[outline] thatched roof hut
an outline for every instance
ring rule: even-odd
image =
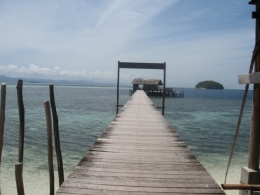
[[[163,85],[162,81],[159,79],[147,79],[137,78],[132,81],[134,91],[138,89],[139,89],[139,85],[143,85],[143,90],[145,91],[154,90],[158,90],[158,86]]]
[[[132,84],[145,85],[154,85],[158,86],[159,85],[163,85],[162,81],[159,79],[147,79],[137,78],[133,80],[132,83]]]

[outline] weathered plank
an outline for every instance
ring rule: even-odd
[[[195,157],[167,121],[155,107],[152,102],[143,91],[137,91],[130,99],[121,111],[97,140],[58,190],[56,195],[75,194],[111,194],[115,195],[120,194],[137,194],[141,195],[152,194],[225,194]]]
[[[257,72],[253,73],[241,75],[238,76],[239,84],[255,84],[260,83],[260,72]]]

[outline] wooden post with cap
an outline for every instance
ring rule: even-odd
[[[255,55],[254,72],[246,75],[241,75],[239,81],[240,84],[253,84],[253,95],[252,112],[250,132],[249,157],[248,155],[248,167],[243,167],[241,171],[241,184],[260,184],[259,158],[260,146],[260,82],[256,79],[256,75],[260,73],[260,56],[259,52],[260,44],[260,0],[252,0],[248,3],[256,6],[256,11],[252,13],[252,18],[256,18],[255,41],[255,47],[253,55]],[[253,194],[253,191],[249,190],[250,191],[240,190],[240,195],[244,195]]]
[[[252,114],[251,125],[250,138],[249,155],[248,164],[248,168],[258,171],[259,169],[259,154],[260,126],[260,84],[258,83],[254,83],[253,90],[253,95]],[[253,12],[252,15],[253,18],[256,18],[256,33],[255,37],[256,45],[258,45],[260,41],[259,33],[257,32],[260,32],[260,1],[251,1],[250,4],[255,4],[256,8],[256,12]],[[258,54],[255,61],[255,72],[260,72],[260,55]]]

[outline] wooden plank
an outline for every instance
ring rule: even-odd
[[[127,178],[127,179],[111,177],[100,177],[99,179],[85,178],[74,178],[65,182],[63,186],[68,186],[66,187],[72,186],[74,187],[79,186],[82,188],[104,189],[108,189],[113,190],[115,185],[116,186],[120,187],[118,188],[124,188],[128,190],[126,191],[131,191],[136,189],[137,187],[139,191],[149,191],[153,189],[159,188],[162,188],[162,184],[166,191],[171,191],[173,187],[174,188],[191,188],[202,189],[207,188],[218,189],[220,188],[213,184],[215,183],[203,182],[197,182],[197,180],[193,180],[192,183],[187,183],[188,180],[184,180],[177,182],[159,180],[155,181],[150,180],[146,181],[145,179],[141,180],[139,178],[131,179]],[[149,189],[149,187],[152,188],[152,189]]]
[[[183,141],[157,109],[143,91],[137,91],[130,99],[121,111],[106,129],[89,150],[65,181],[56,193],[57,195],[74,194],[111,194],[115,195],[120,194],[138,194],[142,195],[149,194],[225,194],[220,188],[201,164],[190,151]]]
[[[194,194],[201,193],[209,194],[216,193],[221,193],[221,190],[218,188],[210,188],[206,186],[208,185],[201,186],[200,188],[192,187],[194,188],[180,187],[172,187],[174,188],[162,187],[157,188],[155,187],[150,187],[134,186],[136,187],[128,186],[122,186],[102,185],[87,184],[75,183],[69,183],[68,185],[65,180],[63,187],[60,189],[65,188],[72,188],[74,192],[78,192],[83,189],[87,190],[84,192],[86,192],[92,189],[95,190],[113,190],[122,191],[121,194],[124,194],[124,192],[140,192],[159,193],[179,194],[182,193]],[[58,190],[61,192],[64,190]],[[67,185],[65,186],[66,183]]]
[[[163,63],[146,63],[130,62],[118,62],[119,69],[120,68],[127,68],[142,69],[165,69],[165,64]]]
[[[121,194],[128,195],[151,195],[172,194],[192,194],[194,193],[190,190],[175,189],[175,191],[173,192],[168,193],[156,192],[146,192],[134,191],[130,191],[112,190],[97,189],[93,189],[87,188],[89,189],[83,189],[81,188],[76,190],[75,188],[64,188],[57,192],[57,195],[77,194],[81,195],[92,194],[97,194],[116,195],[123,195]],[[217,195],[218,194],[222,194],[222,195],[224,194],[218,191],[220,190],[210,190],[204,191],[206,190],[197,190],[196,193],[196,195],[200,195],[213,194]]]
[[[109,170],[104,172],[102,171],[94,171],[88,170],[88,172],[86,174],[85,172],[81,173],[76,173],[74,172],[68,176],[70,177],[85,178],[90,177],[93,179],[95,179],[101,177],[106,177],[131,178],[144,178],[147,180],[153,179],[154,180],[158,179],[163,180],[176,180],[180,181],[184,180],[188,181],[193,180],[197,180],[202,181],[207,180],[212,180],[211,176],[204,174],[206,175],[201,174],[204,172],[200,171],[198,175],[198,172],[192,171],[194,172],[190,172],[189,171],[190,175],[184,175],[183,172],[178,171],[180,172],[175,171],[173,175],[173,173],[169,174],[153,174],[149,172],[149,174],[144,173],[140,174],[141,173],[120,172],[114,172]],[[200,176],[203,175],[203,177]]]
[[[204,169],[198,170],[193,169],[191,170],[186,171],[184,170],[161,170],[138,170],[120,169],[116,169],[105,167],[89,167],[77,166],[73,171],[73,173],[78,174],[83,174],[85,170],[88,174],[89,171],[96,172],[103,172],[104,176],[106,172],[107,173],[118,173],[135,174],[139,174],[139,178],[140,177],[144,175],[153,175],[155,178],[155,175],[165,175],[165,179],[166,177],[170,177],[173,175],[184,175],[188,176],[193,175],[198,175],[203,177],[205,176],[209,176],[209,175]]]
[[[259,84],[260,82],[260,72],[256,72],[254,73],[247,74],[241,75],[239,75],[238,78],[239,84]]]

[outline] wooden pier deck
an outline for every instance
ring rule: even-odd
[[[155,107],[152,101],[146,95],[143,91],[138,90],[130,99],[111,123],[86,154],[55,194],[57,195],[80,194],[97,194],[126,195],[135,194],[139,195],[154,194],[225,194],[216,183],[205,169],[190,151],[167,121]]]

